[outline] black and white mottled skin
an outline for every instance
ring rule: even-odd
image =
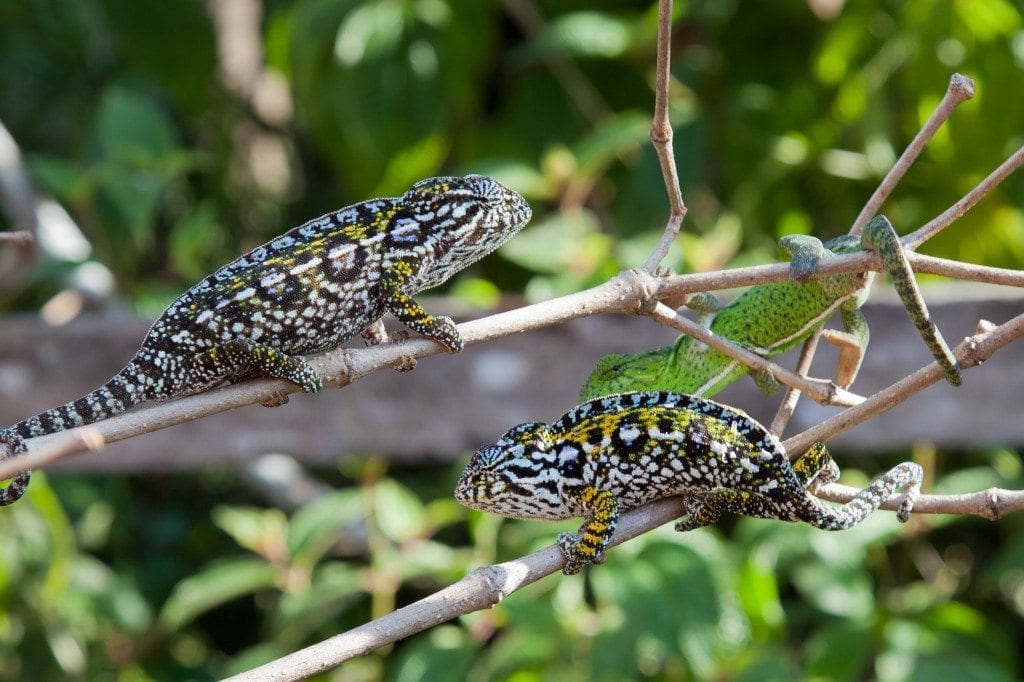
[[[322,389],[321,379],[301,356],[336,348],[390,312],[410,328],[441,344],[449,353],[461,350],[464,344],[451,318],[428,315],[410,296],[439,284],[501,246],[529,221],[532,209],[521,195],[486,176],[470,175],[463,177],[436,177],[417,182],[402,197],[368,200],[328,214],[293,229],[217,270],[176,299],[154,323],[132,360],[103,386],[79,399],[9,426],[0,435],[15,453],[26,450],[23,440],[99,421],[146,401],[163,400],[199,392],[223,383],[267,375],[292,381],[308,393]],[[18,500],[29,480],[26,472],[0,492],[0,506]]]
[[[478,449],[459,479],[454,496],[464,506],[511,518],[552,520],[585,517],[579,533],[561,533],[557,541],[566,559],[565,574],[577,573],[587,564],[601,562],[620,513],[660,498],[686,494],[688,516],[674,526],[680,532],[715,523],[723,512],[788,521],[804,521],[823,530],[843,530],[859,523],[897,491],[904,493],[897,518],[907,521],[924,475],[919,465],[906,461],[880,477],[849,502],[838,507],[823,502],[806,491],[812,481],[829,482],[836,480],[840,471],[821,442],[791,464],[780,440],[744,413],[701,397],[665,392],[634,392],[607,396],[581,404],[550,425],[532,422],[514,427],[495,443]]]

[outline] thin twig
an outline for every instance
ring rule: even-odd
[[[806,393],[813,399],[823,405],[852,406],[863,402],[865,398],[837,386],[831,381],[807,378],[791,371],[714,333],[706,328],[677,313],[666,305],[658,302],[649,314],[651,318],[660,323],[682,332],[726,354],[756,372],[767,371],[781,383],[798,389]]]
[[[923,243],[953,222],[961,217],[1007,177],[1024,163],[1024,147],[1023,145],[969,192],[944,212],[928,223],[901,240],[905,247],[911,250],[915,250]]]
[[[976,516],[991,521],[1000,519],[1011,513],[1024,510],[1024,491],[995,488],[970,493],[945,495],[922,494],[914,501],[913,514],[951,514]],[[820,486],[815,495],[830,501],[844,503],[850,501],[861,489],[836,483],[831,483]],[[897,510],[902,502],[897,496],[882,504],[880,508],[891,511]]]
[[[0,480],[6,480],[26,470],[42,468],[46,465],[71,455],[83,452],[94,452],[103,448],[105,444],[104,438],[98,429],[90,427],[83,428],[62,432],[45,445],[14,457],[0,460]]]
[[[673,133],[669,113],[669,96],[671,41],[672,0],[659,0],[659,11],[654,116],[650,133],[652,144],[658,156],[670,206],[670,215],[659,243],[641,268],[648,273],[653,273],[665,256],[677,236],[687,212],[681,193],[673,148]]]
[[[919,254],[915,252],[906,252],[908,260],[915,272],[939,275],[960,280],[970,281],[1018,287],[1024,287],[1024,271],[979,265]]]
[[[786,391],[769,429],[772,434],[780,437],[794,414],[801,394],[800,388],[788,385]],[[803,377],[809,373],[821,334],[818,328],[804,343],[794,371],[798,376]]]
[[[876,215],[882,205],[915,161],[923,149],[959,104],[973,97],[975,93],[975,85],[971,79],[955,72],[951,78],[945,94],[936,109],[880,183],[855,220],[850,230],[850,234],[860,234],[871,218]]]
[[[17,231],[0,233],[0,244],[5,244],[20,247],[25,247],[30,246],[34,243],[34,238],[31,232],[26,230],[19,230]]]
[[[834,436],[882,413],[945,377],[944,369],[935,361],[873,395],[863,402],[821,422],[815,426],[783,442],[786,450],[792,457],[801,454],[815,442],[823,442]],[[966,339],[953,350],[961,367],[965,368],[975,366],[986,360],[1000,348],[1012,341],[1024,336],[1024,313],[1001,325],[986,329]]]

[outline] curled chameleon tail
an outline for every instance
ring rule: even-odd
[[[0,442],[8,446],[10,453],[5,459],[27,452],[25,439],[32,438],[90,424],[123,412],[147,399],[139,390],[139,378],[144,375],[140,366],[133,361],[102,386],[80,398],[16,423],[0,431]],[[0,490],[0,506],[8,505],[18,500],[24,493],[31,478],[31,470],[17,475],[7,487]]]

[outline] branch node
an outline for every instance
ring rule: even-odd
[[[988,504],[985,508],[988,520],[997,520],[1003,516],[1002,502],[1001,500],[1000,489],[993,487],[986,491],[985,499]]]
[[[616,277],[622,284],[624,291],[621,297],[627,297],[636,302],[635,314],[649,315],[659,303],[660,279],[640,268],[632,268],[620,272]]]
[[[975,82],[969,77],[959,73],[953,73],[950,79],[949,92],[960,102],[973,98],[976,92]]]

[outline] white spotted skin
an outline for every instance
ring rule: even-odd
[[[177,298],[152,325],[135,356],[106,385],[75,401],[27,419],[0,431],[0,438],[18,452],[26,449],[22,440],[94,422],[119,413],[146,400],[162,400],[201,391],[218,384],[264,374],[287,378],[309,392],[319,390],[320,380],[300,356],[336,348],[391,311],[423,333],[436,330],[433,338],[450,350],[458,350],[462,343],[450,319],[429,317],[408,297],[441,283],[499,247],[518,232],[531,218],[531,209],[522,196],[489,177],[434,177],[416,183],[402,197],[368,200],[308,221],[218,269]],[[381,290],[384,277],[395,285],[388,299]],[[11,495],[0,489],[0,504],[9,503]]]
[[[512,428],[496,442],[477,451],[457,482],[455,497],[462,505],[506,517],[530,519],[563,519],[583,516],[586,520],[579,533],[561,537],[559,543],[567,557],[566,573],[576,573],[582,564],[600,561],[619,513],[665,497],[687,495],[690,518],[676,526],[682,531],[715,522],[722,510],[785,521],[804,521],[824,530],[840,530],[859,523],[894,492],[905,492],[899,518],[905,521],[921,484],[921,468],[911,462],[899,465],[867,487],[851,502],[836,508],[809,494],[805,486],[824,471],[831,481],[839,472],[820,443],[797,462],[799,470],[791,463],[780,441],[760,424],[739,411],[704,398],[667,392],[634,392],[607,396],[580,405],[550,425],[532,422]],[[606,501],[608,493],[614,501],[610,510]]]

